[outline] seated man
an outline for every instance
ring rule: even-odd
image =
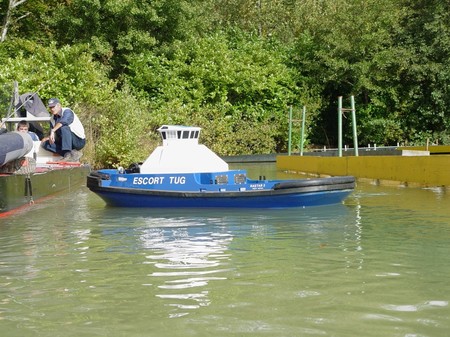
[[[49,137],[42,138],[42,145],[45,149],[55,153],[59,153],[63,156],[62,161],[73,162],[78,161],[82,155],[81,149],[85,146],[86,141],[84,127],[75,113],[70,108],[64,107],[63,108],[58,98],[51,98],[48,103],[52,116],[50,123],[51,129]]]

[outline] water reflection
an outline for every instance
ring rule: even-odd
[[[360,243],[355,243],[354,215],[351,208],[343,205],[335,205],[327,207],[291,210],[241,210],[187,209],[163,210],[153,209],[131,209],[99,208],[91,209],[90,219],[101,223],[93,231],[81,230],[71,232],[77,237],[76,246],[82,259],[87,258],[89,249],[98,249],[99,241],[108,253],[128,253],[137,254],[143,258],[139,262],[146,268],[136,268],[146,275],[140,278],[140,284],[146,291],[159,300],[158,304],[168,309],[167,316],[172,318],[185,316],[210,305],[218,289],[229,285],[230,279],[241,279],[237,266],[248,263],[247,259],[259,251],[260,257],[256,264],[263,266],[274,244],[286,242],[286,255],[307,238],[311,238],[310,242],[315,242],[309,249],[321,249],[335,240],[345,232],[348,237],[348,243],[344,245],[349,251],[349,264],[354,265],[352,253]],[[266,271],[262,267],[256,274]]]
[[[188,314],[188,310],[196,309],[200,307],[209,305],[210,301],[208,297],[209,290],[205,289],[211,281],[225,280],[226,276],[221,276],[226,270],[230,254],[226,252],[233,237],[226,229],[222,231],[211,231],[211,227],[204,228],[205,223],[201,223],[184,218],[151,218],[146,221],[148,227],[142,228],[139,237],[140,243],[143,248],[150,251],[146,256],[146,263],[154,266],[155,270],[148,275],[151,283],[156,283],[159,290],[156,297],[167,300],[167,305],[181,309],[181,311],[169,314],[173,317],[179,317]]]
[[[253,247],[249,245],[252,241],[257,242],[267,240],[295,240],[296,234],[299,239],[313,235],[321,242],[327,242],[335,239],[328,237],[340,233],[349,218],[353,217],[349,208],[343,205],[336,205],[328,207],[294,210],[249,210],[245,212],[238,210],[205,210],[180,209],[172,210],[168,215],[166,209],[160,210],[156,209],[120,210],[122,223],[127,223],[129,228],[121,226],[107,226],[102,232],[108,236],[120,233],[134,237],[136,247],[132,250],[145,253],[145,259],[142,263],[148,266],[147,279],[142,285],[152,290],[155,297],[163,301],[163,305],[172,309],[167,315],[172,318],[184,316],[199,308],[209,306],[211,302],[211,289],[220,288],[220,283],[235,277],[237,257],[235,247],[239,247],[240,255],[245,258],[247,252],[258,249],[270,250],[270,247]],[[117,209],[107,209],[108,218],[112,220]],[[340,217],[343,221],[336,227],[336,221]],[[356,237],[353,231],[348,237]],[[265,259],[263,255],[260,264]]]

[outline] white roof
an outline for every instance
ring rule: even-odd
[[[169,173],[186,173],[209,172],[227,171],[229,169],[228,164],[207,147],[198,143],[201,128],[197,127],[180,126],[172,125],[164,125],[158,129],[160,133],[163,141],[163,145],[157,147],[141,166],[140,172],[144,174]]]

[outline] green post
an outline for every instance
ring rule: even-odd
[[[302,115],[302,122],[301,133],[300,150],[300,156],[303,156],[304,141],[305,129],[305,124],[306,110],[306,106],[303,106]]]
[[[289,111],[289,126],[288,143],[288,154],[290,157],[291,153],[291,149],[292,133],[292,106],[290,106]]]
[[[338,99],[338,153],[339,157],[342,157],[342,96],[339,96]]]
[[[351,100],[352,118],[353,133],[354,145],[354,150],[355,156],[358,156],[358,142],[357,135],[356,118],[356,114],[355,105],[354,96],[351,96]]]

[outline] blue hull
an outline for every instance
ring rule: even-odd
[[[100,196],[109,206],[118,207],[188,208],[269,208],[273,209],[282,208],[319,206],[340,203],[353,191],[355,184],[354,177],[337,177],[314,179],[287,180],[287,181],[247,180],[229,184],[225,183],[219,184],[213,182],[209,184],[194,182],[208,179],[201,175],[184,175],[182,180],[186,183],[169,185],[159,184],[143,184],[147,182],[178,181],[176,176],[169,179],[163,175],[158,176],[135,174],[118,174],[110,169],[96,172],[92,172],[87,178],[87,187]],[[230,176],[242,176],[242,171],[229,171]],[[224,174],[222,172],[214,176],[223,178]]]

